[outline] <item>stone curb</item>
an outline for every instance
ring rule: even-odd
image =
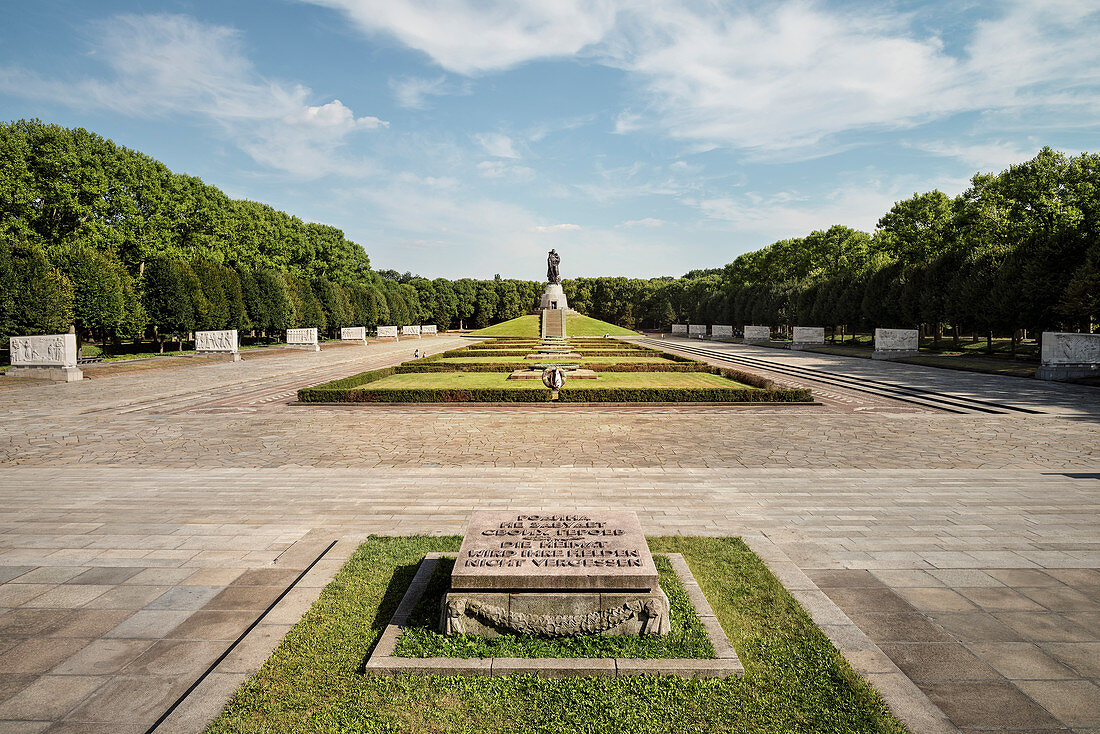
[[[896,717],[904,723],[913,734],[962,734],[959,730],[916,684],[912,682],[850,618],[800,570],[771,539],[763,535],[746,535],[741,537],[749,547],[767,566],[772,573],[806,611],[856,672],[874,687]]]
[[[423,594],[440,558],[448,554],[428,553],[422,562],[392,618],[384,630],[364,667],[364,673],[375,675],[413,674],[497,676],[528,673],[551,678],[574,676],[601,677],[648,674],[667,675],[688,678],[743,677],[744,668],[681,554],[667,554],[678,577],[685,588],[716,652],[715,659],[539,658],[403,658],[393,654],[405,623]]]

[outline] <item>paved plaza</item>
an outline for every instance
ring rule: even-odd
[[[764,536],[783,550],[961,731],[1100,732],[1100,389],[736,345],[711,345],[730,354],[920,387],[1025,408],[1036,413],[956,414],[837,387],[814,388],[820,403],[810,406],[290,406],[296,388],[409,359],[414,348],[442,351],[466,340],[441,338],[252,355],[238,363],[180,359],[160,369],[89,371],[80,384],[17,384],[0,382],[5,418],[0,428],[0,732],[149,731],[197,731],[259,664],[365,534],[461,534],[469,511],[506,508],[635,510],[647,533]]]

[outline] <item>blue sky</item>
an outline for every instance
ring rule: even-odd
[[[1100,124],[1100,5],[1094,0],[966,2],[714,2],[686,0],[193,0],[186,2],[43,0],[9,6],[0,33],[0,119],[30,118],[90,129],[224,189],[230,196],[261,201],[309,220],[336,225],[368,251],[374,266],[438,277],[542,277],[547,249],[562,252],[562,276],[600,275],[659,276],[724,265],[742,252],[838,223],[869,230],[894,201],[934,188],[957,195],[976,171],[996,171],[1033,156],[1045,144],[1067,152],[1096,151]]]

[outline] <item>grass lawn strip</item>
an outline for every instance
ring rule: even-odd
[[[442,596],[448,587],[454,558],[442,558],[424,594],[408,620],[394,654],[403,657],[491,658],[496,657],[519,658],[684,658],[707,659],[715,657],[705,629],[696,614],[679,579],[665,556],[659,555],[654,558],[660,585],[670,599],[671,632],[668,636],[596,635],[553,639],[522,635],[507,634],[494,638],[466,635],[445,636],[437,632],[440,617]]]
[[[638,332],[579,314],[566,313],[566,332],[569,338],[580,337],[602,337],[605,333],[614,336],[636,336]],[[526,315],[471,332],[470,336],[523,337],[538,339],[540,335],[541,323],[539,315]]]
[[[654,676],[550,679],[528,674],[496,677],[452,676],[363,676],[360,667],[393,613],[425,552],[457,552],[461,539],[417,537],[368,538],[256,674],[241,687],[208,731],[215,732],[556,732],[738,732],[742,734],[906,732],[869,685],[857,675],[757,557],[737,538],[652,538],[649,542],[653,552],[682,553],[746,666],[745,678],[695,680]]]

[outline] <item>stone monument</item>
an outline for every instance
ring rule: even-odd
[[[287,340],[287,348],[304,349],[310,351],[320,351],[318,339],[318,330],[315,328],[286,329]]]
[[[366,327],[341,327],[340,332],[340,337],[341,341],[353,341],[365,344],[367,340],[366,331]]]
[[[398,328],[395,324],[394,326],[377,326],[377,337],[380,339],[392,339],[395,341],[399,341]]]
[[[673,324],[671,328],[671,333],[674,335],[688,335],[688,324]]]
[[[78,358],[75,333],[33,336],[11,336],[9,343],[12,367],[7,375],[66,382],[78,381],[83,379],[82,371],[76,366]]]
[[[711,334],[713,339],[732,339],[733,335],[733,329],[732,325],[716,325],[711,326]]]
[[[437,336],[437,325],[425,325],[421,326],[421,336]]]
[[[495,511],[472,513],[441,608],[440,630],[445,634],[461,633],[492,637],[501,634],[530,634],[551,638],[603,633],[616,635],[667,634],[670,629],[668,598],[658,585],[657,572],[637,518],[634,512],[524,513]]]
[[[421,331],[419,325],[406,325],[401,328],[402,336],[421,338]]]
[[[917,329],[875,329],[874,336],[874,350],[872,354],[872,359],[890,359],[915,356],[919,354],[919,335]]]
[[[1041,364],[1036,373],[1037,379],[1052,380],[1065,380],[1086,377],[1094,377],[1100,375],[1100,334],[1046,332],[1042,333]]]
[[[214,331],[199,331],[195,332],[196,355],[215,354],[230,354],[233,361],[240,361],[238,342],[238,332],[234,330],[218,330]]]
[[[688,331],[689,337],[703,339],[707,336],[707,326],[704,324],[689,324]]]
[[[540,303],[540,309],[567,310],[568,305],[566,296],[562,288],[559,268],[560,257],[553,248],[548,255],[547,276],[547,285]]]

